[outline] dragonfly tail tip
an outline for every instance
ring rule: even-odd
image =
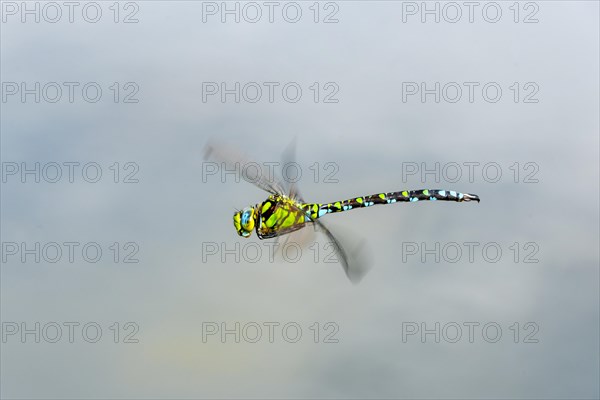
[[[479,196],[472,194],[465,194],[464,197],[464,201],[475,201],[479,203],[480,201],[480,200]]]

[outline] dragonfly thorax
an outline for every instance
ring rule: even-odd
[[[233,217],[234,225],[238,234],[245,238],[249,237],[256,224],[257,212],[256,213],[257,206],[252,207],[247,207],[242,210],[235,213]]]

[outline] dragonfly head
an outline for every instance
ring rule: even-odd
[[[238,234],[241,236],[246,238],[249,237],[251,233],[254,228],[256,219],[256,207],[247,207],[240,211],[235,213],[233,217],[234,225]]]

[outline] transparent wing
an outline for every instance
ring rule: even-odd
[[[315,241],[316,231],[314,224],[310,223],[302,229],[287,233],[283,233],[277,236],[275,245],[273,251],[273,256],[279,259],[285,259],[283,251],[290,246],[297,245],[301,249],[307,249],[311,243]]]
[[[353,236],[356,243],[351,245],[351,238],[340,231],[336,229],[334,235],[331,226],[327,226],[321,221],[317,220],[315,223],[319,231],[323,232],[328,239],[335,247],[336,253],[347,277],[354,284],[358,284],[370,269],[370,263],[371,257],[369,257],[366,242],[363,237]]]
[[[332,232],[332,228],[319,219],[307,221],[307,225],[304,229],[287,232],[283,231],[279,233],[277,245],[275,247],[275,251],[283,249],[289,241],[293,241],[299,244],[301,248],[306,246],[314,236],[315,231],[322,232],[333,246],[346,275],[352,283],[357,284],[366,274],[369,270],[371,257],[369,255],[364,238],[336,228]],[[287,234],[293,232],[293,235]]]
[[[282,169],[281,173],[283,177],[281,180],[285,192],[289,197],[297,200],[301,202],[305,202],[304,201],[296,183],[295,182],[296,177],[286,176],[286,170],[287,166],[295,164],[296,154],[296,137],[292,141],[284,151],[282,155]]]
[[[253,161],[243,154],[238,152],[229,146],[211,140],[205,147],[204,155],[204,159],[222,163],[221,168],[226,168],[227,172],[231,172],[236,174],[246,181],[272,194],[285,194],[283,186],[269,170],[263,165]]]

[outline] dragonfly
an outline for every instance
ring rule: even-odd
[[[343,212],[380,205],[386,205],[405,202],[410,203],[425,201],[481,202],[479,196],[475,194],[463,193],[451,190],[433,189],[404,190],[392,192],[384,192],[326,203],[309,203],[304,200],[296,185],[288,180],[277,180],[257,168],[240,168],[240,166],[252,163],[241,156],[232,154],[231,150],[223,150],[225,147],[208,143],[205,150],[205,159],[215,158],[226,161],[229,166],[228,170],[235,169],[244,180],[253,184],[269,194],[265,200],[236,211],[233,216],[233,224],[238,235],[248,239],[254,231],[259,239],[280,238],[310,226],[324,233],[333,245],[347,277],[354,283],[358,282],[366,269],[363,265],[352,268],[353,260],[359,258],[347,249],[339,238],[340,234],[336,234],[320,220],[326,215]],[[296,146],[293,142],[284,153],[284,165],[291,162]],[[259,165],[253,161],[252,165]]]

